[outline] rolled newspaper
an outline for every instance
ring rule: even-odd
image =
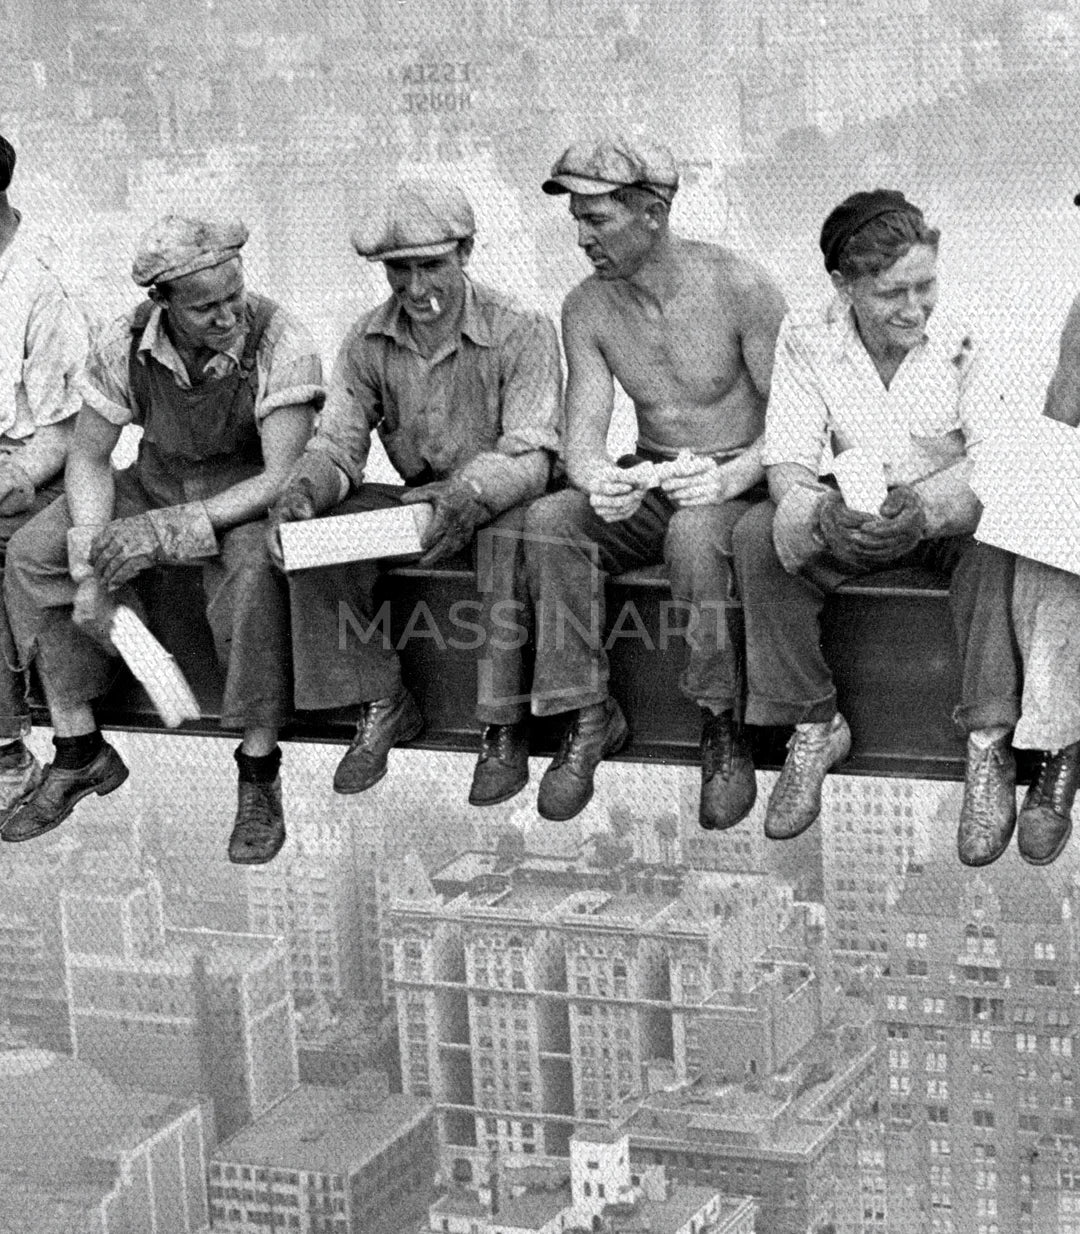
[[[123,604],[116,608],[110,628],[110,639],[131,672],[144,688],[166,727],[176,727],[185,720],[200,718],[200,709],[191,688],[171,655],[150,632],[134,611]]]

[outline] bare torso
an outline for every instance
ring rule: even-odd
[[[762,297],[764,287],[775,291],[767,275],[754,264],[719,246],[680,239],[675,246],[672,288],[662,305],[626,281],[589,278],[572,293],[572,311],[587,319],[592,337],[610,372],[635,404],[640,443],[668,454],[685,448],[705,455],[738,450],[751,444],[763,431],[766,396],[755,382],[743,350],[745,322],[753,316],[746,297]]]

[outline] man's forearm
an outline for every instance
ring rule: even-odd
[[[73,454],[68,457],[65,478],[66,495],[73,526],[101,526],[112,520],[115,501],[115,486],[113,472],[110,461],[89,458],[84,455]]]
[[[512,456],[489,451],[476,456],[461,468],[459,475],[468,482],[473,483],[479,488],[479,499],[493,516],[541,494],[545,489],[550,473],[550,457],[544,450],[538,450]]]
[[[764,439],[762,435],[740,455],[721,465],[727,480],[724,488],[730,497],[735,497],[747,491],[764,478],[766,473],[761,461]]]
[[[770,496],[778,505],[790,489],[800,486],[818,488],[822,487],[819,478],[808,468],[798,463],[778,463],[763,468],[768,484]]]

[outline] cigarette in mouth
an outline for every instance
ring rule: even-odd
[[[430,305],[432,312],[438,314],[440,311],[440,302],[436,296],[432,295],[430,298]]]

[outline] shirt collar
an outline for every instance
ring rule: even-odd
[[[155,303],[151,311],[138,346],[139,358],[145,363],[147,354],[171,370],[189,379],[185,365],[163,325],[164,306]],[[246,328],[229,348],[215,353],[205,367],[205,371],[220,376],[234,368],[240,368],[246,336]]]
[[[408,319],[396,298],[392,296],[374,310],[364,331],[365,335],[383,335],[391,338],[400,346],[415,350],[415,345],[409,329]],[[467,337],[478,346],[489,347],[494,344],[491,328],[481,309],[474,284],[466,277],[463,309],[458,329],[459,336]]]

